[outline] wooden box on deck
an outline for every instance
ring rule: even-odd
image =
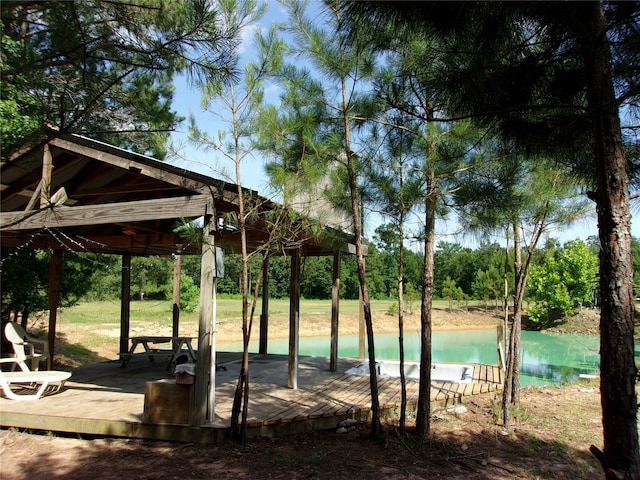
[[[143,422],[148,423],[173,424],[189,424],[190,412],[193,395],[193,385],[177,384],[175,380],[171,379],[164,379],[162,380],[146,382],[145,387]]]

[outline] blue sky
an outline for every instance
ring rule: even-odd
[[[225,130],[229,127],[213,114],[202,109],[201,95],[197,88],[189,84],[184,76],[179,76],[174,81],[176,89],[174,95],[173,107],[179,115],[188,119],[193,114],[199,129],[206,130],[209,135],[216,135],[219,130]],[[172,135],[173,143],[184,145],[184,159],[169,161],[176,165],[208,175],[220,178],[220,170],[225,170],[224,175],[236,168],[232,161],[226,162],[218,155],[203,151],[188,144],[187,139],[188,120],[184,121]],[[268,184],[264,168],[264,159],[257,157],[253,157],[243,162],[241,170],[242,183],[246,187],[256,190],[266,196],[268,188]],[[266,29],[274,22],[283,20],[282,7],[274,0],[266,1],[268,9],[265,15],[256,27],[246,28],[243,33],[243,41],[240,50],[245,60],[250,60],[253,42],[254,28]],[[270,92],[276,102],[278,92]],[[235,174],[231,180],[235,182]]]
[[[219,155],[197,149],[187,143],[186,136],[188,122],[184,121],[172,135],[173,143],[184,145],[183,154],[186,159],[176,159],[168,161],[181,167],[214,177],[221,177],[221,170],[232,173],[234,166],[232,162],[225,162]],[[189,85],[184,77],[178,77],[175,81],[176,88],[174,96],[173,107],[178,114],[186,118],[193,114],[199,127],[214,136],[224,125],[211,113],[202,110],[199,91],[194,87]],[[268,196],[269,189],[264,167],[264,159],[255,156],[244,161],[242,165],[242,179],[244,186],[256,190],[263,195]],[[585,239],[598,234],[595,213],[591,217],[577,222],[570,228],[563,231],[553,231],[550,236],[556,238],[562,243],[578,238]],[[472,247],[476,245],[477,240],[461,233],[455,221],[446,222],[438,220],[439,232],[438,240],[468,245]],[[276,1],[272,0],[268,2],[269,9],[260,24],[263,29],[272,22],[284,20],[281,7]],[[243,44],[247,57],[251,55],[252,31],[248,29]],[[631,230],[633,237],[640,238],[640,226],[637,221]],[[371,237],[376,223],[380,223],[379,219],[367,228],[367,236]],[[315,8],[319,5],[319,0],[311,0],[310,4]],[[271,92],[275,99],[277,92]],[[639,210],[632,208],[632,212]]]

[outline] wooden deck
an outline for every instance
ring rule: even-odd
[[[42,398],[35,402],[17,402],[0,397],[0,425],[4,427],[76,433],[83,435],[115,436],[185,441],[214,442],[228,435],[233,396],[240,365],[241,354],[218,352],[217,364],[225,369],[216,372],[216,420],[200,429],[183,425],[143,422],[145,383],[171,378],[164,361],[149,362],[146,356],[136,355],[124,369],[119,361],[101,363],[75,369],[71,378],[60,393]],[[255,355],[250,359],[250,397],[248,419],[248,435],[274,435],[333,428],[344,418],[368,419],[370,411],[369,377],[341,374],[360,361],[353,359],[339,359],[338,372],[329,372],[329,359],[322,357],[300,357],[298,390],[287,388],[287,358],[283,355]],[[462,402],[465,396],[494,392],[501,389],[501,370],[496,366],[476,365],[473,382],[467,384],[439,383],[432,384],[432,406],[446,406]],[[400,403],[400,380],[395,378],[379,377],[379,395],[383,421],[396,421]],[[408,420],[412,417],[418,395],[418,382],[407,380]],[[174,409],[188,409],[188,405],[173,405]]]

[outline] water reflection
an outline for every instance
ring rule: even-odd
[[[528,384],[561,383],[570,383],[576,380],[580,374],[597,374],[599,370],[599,340],[597,336],[589,335],[566,335],[535,332],[523,332],[522,374],[529,379]]]
[[[575,335],[525,331],[522,335],[521,385],[538,385],[554,383],[569,383],[576,380],[580,374],[597,374],[599,370],[599,338],[593,335]],[[434,362],[480,363],[497,364],[497,339],[495,330],[470,330],[438,331],[433,333],[432,342],[432,358]],[[326,336],[325,337],[299,338],[299,355],[328,356],[330,351],[330,339]],[[398,359],[398,336],[394,334],[378,334],[376,338],[376,359]],[[358,336],[344,336],[339,338],[339,357],[358,357]],[[405,334],[405,360],[419,360],[420,342],[418,333]],[[288,340],[270,340],[268,346],[269,353],[287,354],[288,350]],[[241,344],[221,347],[225,350],[237,351],[241,350]],[[258,342],[252,342],[249,349],[253,352],[258,352]]]

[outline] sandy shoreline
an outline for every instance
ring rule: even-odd
[[[478,330],[495,329],[502,321],[501,317],[493,312],[454,310],[450,312],[445,310],[434,310],[432,318],[432,325],[433,331],[457,330]],[[331,332],[330,320],[326,319],[319,320],[302,317],[300,321],[300,336],[305,338],[330,336]],[[224,321],[217,323],[216,344],[221,345],[242,342],[241,325],[236,321]],[[399,329],[397,316],[386,314],[379,314],[373,316],[373,325],[374,333],[397,333]],[[289,335],[289,321],[288,317],[280,315],[269,318],[269,339],[287,339]],[[349,336],[358,335],[360,330],[359,318],[352,316],[340,316],[338,330],[340,336]],[[403,331],[407,334],[420,332],[420,314],[405,315],[403,323]],[[257,320],[253,327],[251,337],[256,341],[259,335],[259,327]]]

